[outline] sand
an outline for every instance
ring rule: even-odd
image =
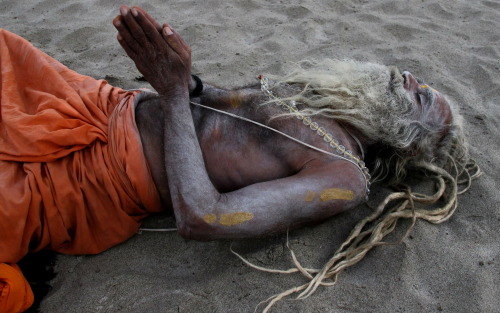
[[[500,61],[500,1],[467,1],[407,0],[403,1],[365,0],[270,1],[266,0],[219,1],[213,0],[181,1],[141,0],[134,3],[143,7],[161,22],[169,21],[193,48],[193,70],[207,82],[220,86],[234,87],[255,82],[259,73],[281,73],[288,64],[304,59],[345,58],[383,63],[411,71],[458,103],[464,116],[472,154],[485,173],[459,201],[459,206],[452,219],[440,225],[418,222],[411,236],[400,245],[375,248],[365,259],[342,274],[336,287],[321,289],[305,301],[281,301],[271,312],[500,312],[500,239],[499,181]],[[97,256],[59,256],[56,263],[57,277],[52,281],[53,289],[41,305],[42,312],[252,312],[259,301],[306,281],[301,277],[262,273],[248,267],[230,252],[228,241],[198,242],[185,240],[175,233],[143,233]],[[125,88],[148,87],[147,83],[136,80],[140,75],[115,40],[116,33],[111,23],[122,1],[86,0],[0,0],[0,26],[24,37],[42,50],[74,70]],[[364,205],[317,226],[290,232],[290,245],[304,265],[317,268],[331,255],[356,222],[370,210]],[[233,242],[233,248],[258,265],[287,269],[292,264],[286,246],[286,235],[268,238]],[[173,219],[161,216],[148,219],[147,226],[173,226]]]

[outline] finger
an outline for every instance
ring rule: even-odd
[[[131,12],[135,19],[137,23],[142,29],[144,33],[157,48],[165,47],[165,42],[160,33],[155,26],[142,12],[137,10],[134,7]]]
[[[161,26],[155,19],[146,12],[143,8],[136,6],[134,6],[133,9],[135,9],[143,14],[154,26],[158,31],[159,32],[161,32],[162,27]]]
[[[119,33],[117,36],[117,39],[119,43],[122,47],[123,49],[129,57],[133,60],[135,60],[135,55],[136,57],[135,51],[129,47],[125,40],[124,41],[122,37]]]
[[[178,41],[180,45],[182,45],[185,50],[190,50],[190,48],[189,46],[183,39],[176,31],[175,29],[170,26],[170,24],[166,23],[164,23],[162,28],[169,27],[172,32],[178,37]]]
[[[184,59],[185,58],[189,57],[190,53],[190,49],[187,45],[178,34],[173,31],[173,29],[167,26],[164,26],[163,29],[162,33],[163,37],[173,51],[175,52]]]
[[[128,28],[127,27],[123,22],[123,17],[120,15],[113,20],[113,24],[118,31],[119,39],[120,37],[119,41],[125,42],[129,48],[130,50],[137,51],[140,47],[130,33]]]
[[[123,24],[127,26],[128,29],[131,36],[131,39],[136,41],[138,46],[143,47],[147,45],[147,38],[143,30],[139,25],[136,20],[132,14],[130,9],[126,6],[122,6],[120,9]]]

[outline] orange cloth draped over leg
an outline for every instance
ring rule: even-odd
[[[37,49],[25,40],[0,28],[0,263],[16,263],[29,252],[46,248],[69,254],[93,254],[98,253],[131,237],[138,229],[141,220],[150,212],[161,211],[160,201],[143,152],[134,114],[138,91],[127,91],[111,86],[106,82],[76,73]]]
[[[0,263],[0,313],[13,313],[22,312],[28,309],[32,305],[34,298],[31,288],[17,265],[9,265],[4,263]]]

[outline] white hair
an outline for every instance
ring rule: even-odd
[[[294,293],[299,293],[297,299],[303,299],[313,294],[319,286],[331,286],[335,283],[339,274],[346,268],[358,262],[374,247],[385,244],[384,237],[393,232],[399,219],[408,219],[412,221],[401,241],[406,238],[418,218],[434,223],[441,223],[452,216],[457,206],[457,196],[468,189],[472,180],[480,176],[480,170],[473,160],[469,159],[462,129],[462,118],[454,104],[450,103],[452,121],[447,125],[443,119],[423,122],[422,116],[427,112],[417,112],[417,107],[403,87],[404,80],[397,68],[370,63],[361,63],[350,61],[325,60],[321,62],[304,62],[288,75],[279,77],[273,76],[278,94],[281,84],[300,86],[300,91],[281,100],[295,100],[302,114],[310,116],[319,115],[328,117],[356,128],[372,144],[367,157],[372,175],[375,179],[392,184],[396,191],[389,194],[374,210],[372,214],[358,223],[341,246],[321,269],[307,269],[298,262],[291,251],[295,267],[282,273],[300,273],[310,281],[306,284],[292,288],[268,299],[269,303],[263,312],[267,312],[277,301]],[[436,184],[436,192],[428,195],[414,192],[406,178],[412,173]],[[246,261],[251,266],[264,271],[277,272],[252,265]],[[464,183],[465,187],[459,191],[458,186]],[[281,114],[276,117],[287,116],[292,114]]]
[[[396,183],[401,181],[410,167],[419,162],[429,162],[444,168],[456,163],[465,165],[468,160],[462,127],[462,118],[454,104],[450,102],[450,108],[453,116],[451,124],[445,124],[443,120],[423,123],[418,108],[403,87],[404,79],[397,68],[371,63],[331,60],[326,59],[320,62],[302,62],[299,67],[289,74],[281,77],[272,76],[278,87],[283,84],[300,86],[300,92],[285,99],[301,103],[301,113],[308,116],[321,115],[334,119],[341,123],[349,124],[364,135],[377,153],[369,153],[368,162],[375,180],[383,180]],[[428,96],[432,98],[432,92]]]

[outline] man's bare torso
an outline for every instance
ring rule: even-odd
[[[304,169],[326,164],[337,168],[340,175],[344,172],[345,167],[355,167],[349,163],[318,152],[297,143],[279,134],[245,121],[203,108],[191,105],[192,113],[197,136],[203,155],[206,169],[213,184],[220,193],[230,192],[256,183],[276,180],[294,175]],[[274,104],[260,105],[268,100],[258,87],[227,91],[208,86],[199,97],[190,99],[191,101],[239,115],[269,126],[302,141],[328,151],[332,150],[324,140],[296,118],[279,118],[270,120],[271,116],[285,112]],[[163,164],[163,125],[162,110],[154,97],[149,97],[138,104],[136,111],[137,124],[144,144],[144,150],[149,162],[153,177],[162,197],[164,204],[170,208],[170,194]],[[342,145],[360,156],[359,147],[340,125],[331,119],[315,117],[315,121],[327,128]]]
[[[137,121],[145,154],[156,186],[161,195],[164,206],[172,208],[175,216],[178,232],[187,238],[203,240],[254,237],[284,231],[307,224],[321,221],[342,211],[352,208],[365,199],[368,189],[367,180],[360,166],[330,155],[325,155],[241,121],[231,119],[193,108],[191,102],[199,100],[203,104],[229,111],[266,124],[305,142],[331,151],[322,138],[315,133],[318,128],[308,129],[294,118],[270,121],[272,106],[257,106],[265,100],[259,91],[256,99],[252,100],[253,91],[240,97],[234,93],[207,88],[202,93],[199,99],[190,99],[189,95],[191,76],[191,49],[168,24],[162,26],[141,9],[122,6],[120,15],[113,21],[119,32],[117,39],[143,76],[158,93],[159,97],[141,102],[137,110]],[[317,122],[329,130],[333,137],[347,148],[359,154],[359,150],[337,123],[318,118]]]

